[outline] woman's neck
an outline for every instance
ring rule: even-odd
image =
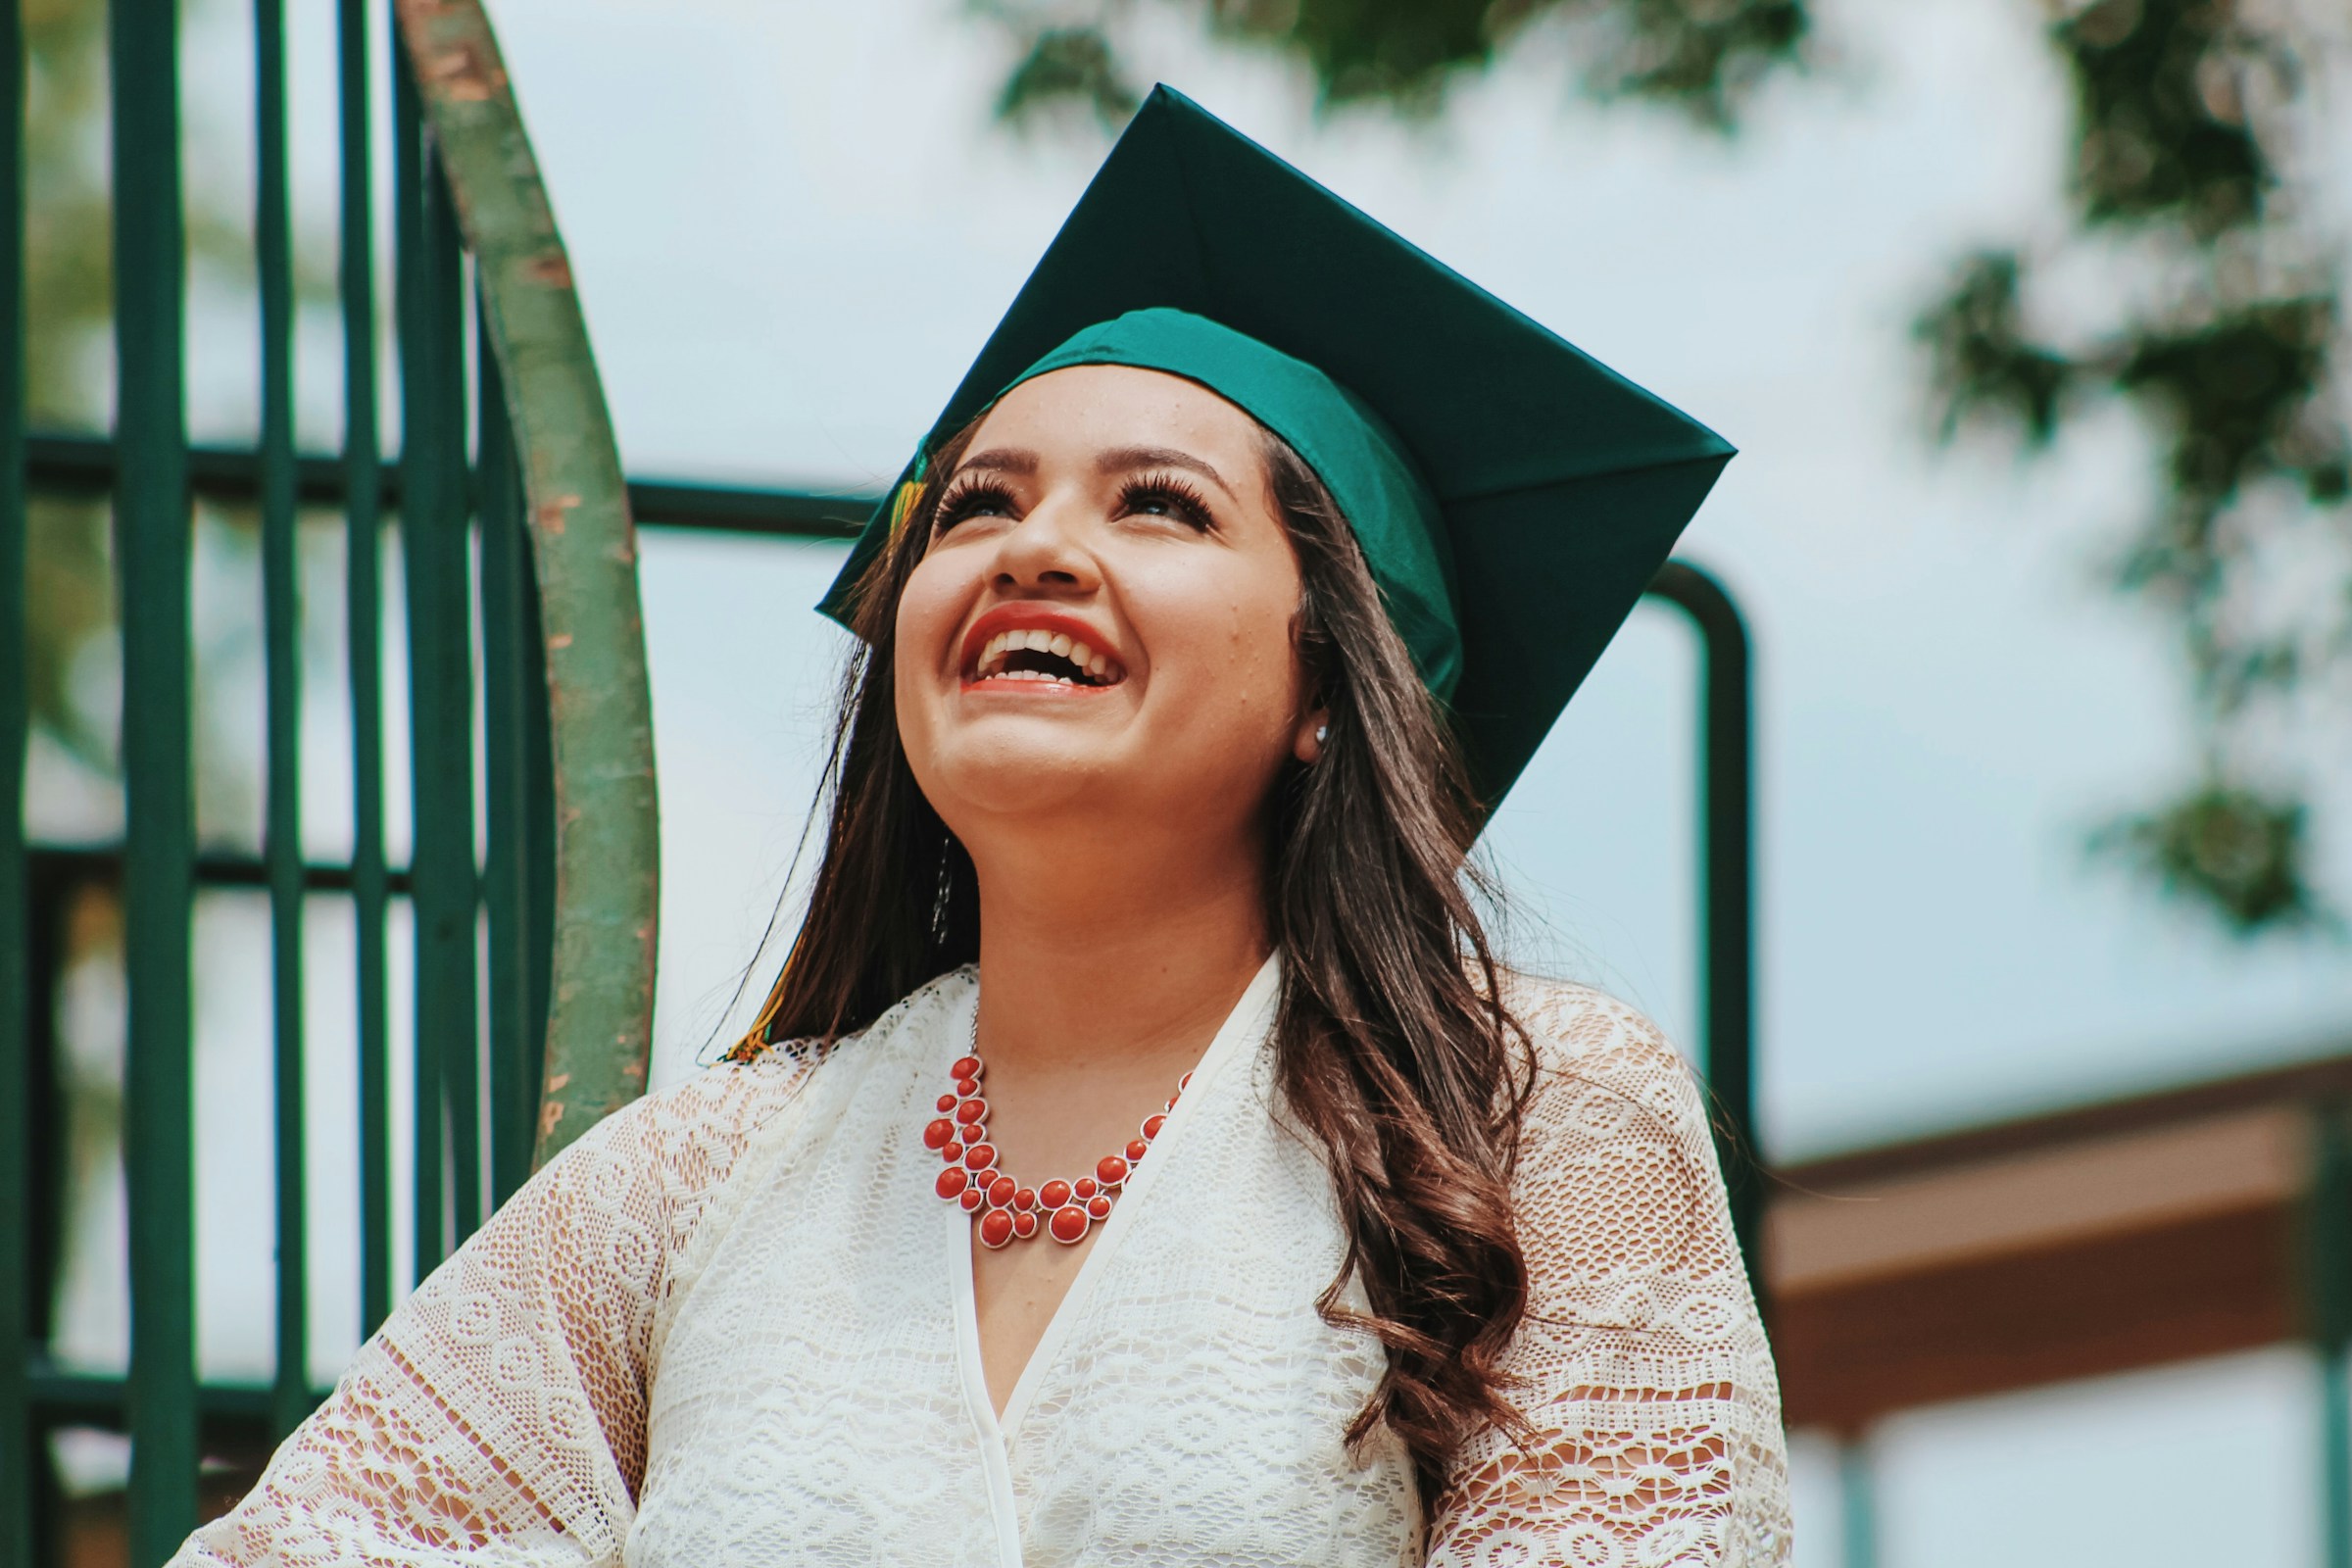
[[[981,906],[981,1036],[992,1062],[1016,1058],[1029,1072],[1051,1072],[1111,1057],[1136,1066],[1156,1058],[1181,1066],[1198,1056],[1261,966],[1267,954],[1260,860],[1253,845],[1227,856],[1156,855],[1131,844],[1125,854],[1103,857],[1040,854],[975,855]]]

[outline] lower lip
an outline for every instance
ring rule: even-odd
[[[1123,681],[1099,686],[1054,681],[964,678],[960,685],[961,692],[994,696],[1005,695],[1038,696],[1058,700],[1100,695],[1116,689]]]

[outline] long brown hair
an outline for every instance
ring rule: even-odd
[[[1357,1446],[1384,1422],[1409,1450],[1425,1496],[1435,1500],[1461,1441],[1489,1424],[1524,1434],[1499,1359],[1526,1312],[1528,1278],[1508,1194],[1521,1115],[1535,1079],[1533,1046],[1508,1011],[1474,898],[1488,896],[1468,858],[1479,817],[1459,756],[1385,610],[1355,538],[1325,486],[1284,441],[1264,437],[1270,494],[1290,534],[1303,584],[1294,634],[1309,680],[1329,713],[1329,735],[1314,765],[1293,765],[1277,785],[1265,892],[1269,932],[1284,960],[1275,1037],[1279,1077],[1292,1112],[1325,1152],[1348,1245],[1339,1274],[1316,1303],[1327,1321],[1368,1331],[1386,1348],[1388,1370],[1346,1435]],[[753,1033],[829,1048],[922,984],[979,955],[978,886],[971,860],[918,789],[898,736],[894,692],[894,626],[899,598],[928,544],[941,486],[930,486],[859,585],[853,619],[861,644],[845,672],[824,793],[832,808],[807,915]],[[939,451],[929,472],[951,474],[973,431],[970,426]],[[1349,1280],[1361,1281],[1368,1314],[1341,1304]]]

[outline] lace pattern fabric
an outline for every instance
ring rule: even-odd
[[[1509,1369],[1525,1381],[1519,1403],[1542,1441],[1529,1452],[1492,1431],[1468,1444],[1437,1511],[1430,1564],[1637,1568],[1685,1563],[1762,1568],[1787,1562],[1792,1542],[1777,1376],[1735,1239],[1701,1096],[1689,1071],[1646,1018],[1596,990],[1516,977],[1505,996],[1538,1044],[1541,1078],[1526,1116],[1514,1196],[1532,1285],[1529,1314],[1512,1347]]]
[[[701,1211],[754,1131],[783,1106],[802,1075],[799,1064],[781,1057],[705,1075],[612,1115],[535,1177],[419,1288],[362,1348],[328,1400],[285,1442],[241,1505],[189,1538],[174,1564],[390,1565],[618,1563],[645,1464],[645,1362],[670,1258],[691,1238]]]
[[[192,1536],[177,1564],[648,1564],[685,1559],[654,1548],[662,1537],[718,1546],[728,1561],[868,1560],[854,1530],[780,1538],[761,1522],[823,1520],[827,1502],[882,1486],[848,1457],[762,1450],[763,1405],[730,1452],[710,1453],[701,1418],[781,1364],[809,1379],[781,1342],[728,1360],[716,1336],[730,1286],[749,1286],[743,1238],[766,1236],[760,1257],[789,1262],[796,1240],[774,1196],[855,1177],[847,1153],[888,1142],[853,1110],[889,1081],[888,1042],[917,1055],[958,1049],[950,976],[813,1069],[782,1051],[719,1067],[612,1117],[536,1178],[402,1306],[236,1510]],[[1374,1452],[1370,1470],[1339,1475],[1322,1459],[1295,1466],[1281,1483],[1346,1540],[1345,1560],[1544,1568],[1784,1564],[1789,1540],[1777,1383],[1733,1239],[1700,1099],[1684,1066],[1641,1015],[1588,988],[1516,980],[1509,1001],[1537,1038],[1544,1076],[1528,1111],[1517,1194],[1536,1295],[1510,1358],[1540,1443],[1525,1452],[1497,1433],[1474,1441],[1427,1516],[1384,1502],[1402,1456]],[[1199,1374],[1165,1440],[1202,1453],[1303,1450],[1344,1424],[1376,1369],[1362,1343],[1234,1298],[1285,1254],[1325,1284],[1340,1242],[1329,1204],[1230,1276],[1183,1244],[1175,1222],[1200,1182],[1240,1162],[1258,1182],[1298,1180],[1271,1118],[1233,1111],[1196,1129],[1200,1170],[1145,1201],[1108,1254],[1057,1365],[1039,1369],[1026,1410],[1002,1434],[936,1420],[919,1398],[874,1406],[874,1367],[854,1385],[796,1381],[775,1409],[826,1408],[853,1425],[878,1408],[925,1433],[904,1467],[923,1474],[897,1511],[910,1521],[933,1502],[961,1528],[928,1561],[1334,1560],[1228,1519],[1193,1551],[1175,1520],[1153,1558],[1150,1497],[1124,1446],[1090,1440],[1109,1409],[1097,1395],[1159,1384],[1152,1344],[1118,1334],[1142,1292],[1198,1334],[1175,1363]],[[1304,1386],[1219,1361],[1216,1347],[1252,1333],[1275,1336],[1287,1364],[1320,1367]],[[980,1449],[993,1441],[1012,1474],[1017,1517],[991,1529]],[[700,1535],[640,1528],[661,1516],[711,1525]],[[1085,1532],[1116,1524],[1127,1545],[1114,1555]],[[1240,1106],[1257,1074],[1231,1074]],[[912,1196],[929,1221],[941,1211],[926,1190]]]

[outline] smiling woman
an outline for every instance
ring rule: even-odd
[[[824,854],[798,937],[754,1030],[711,1073],[614,1115],[542,1173],[398,1313],[237,1511],[191,1541],[185,1562],[1624,1564],[1781,1564],[1789,1544],[1776,1386],[1693,1084],[1646,1021],[1596,992],[1502,971],[1490,956],[1467,858],[1478,831],[1729,457],[1724,445],[1163,91],[1141,115],[857,548],[826,607],[858,632],[828,777]],[[1224,203],[1171,235],[1165,214],[1198,189]]]

